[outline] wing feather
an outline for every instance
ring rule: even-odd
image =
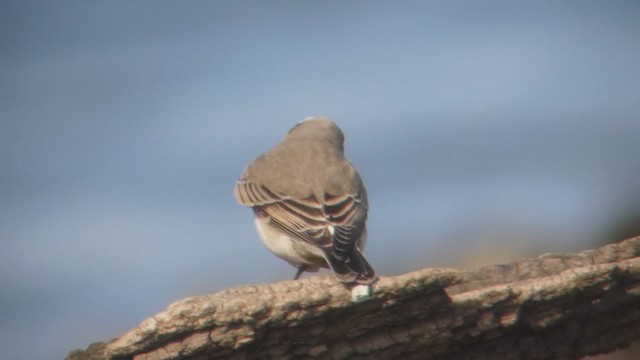
[[[296,199],[278,194],[263,185],[258,185],[241,178],[235,185],[234,190],[235,197],[241,204],[252,207],[260,215],[268,219],[272,224],[288,234],[304,240],[317,246],[328,247],[333,245],[333,249],[338,257],[345,258],[361,235],[366,217],[366,209],[361,193],[354,195],[349,194],[336,196],[325,194],[324,203],[320,203],[313,195],[303,199]],[[330,226],[334,231],[329,230]]]
[[[368,207],[366,191],[358,175],[354,180],[359,182],[359,186],[354,186],[357,192],[338,194],[324,193],[320,200],[310,191],[309,196],[297,198],[285,195],[269,188],[263,184],[251,181],[245,174],[235,183],[234,194],[239,203],[251,207],[257,215],[266,219],[269,223],[288,235],[324,249],[327,262],[341,280],[348,282],[370,283],[376,274],[364,258],[357,246],[364,233]]]

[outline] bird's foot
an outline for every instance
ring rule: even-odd
[[[306,269],[306,266],[302,265],[298,267],[296,273],[294,277],[294,280],[298,280],[298,279],[301,275]]]

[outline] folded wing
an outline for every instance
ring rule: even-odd
[[[273,191],[262,185],[251,182],[245,177],[241,177],[237,182],[234,189],[234,193],[238,202],[244,205],[252,207],[258,215],[269,219],[270,223],[285,233],[289,235],[321,248],[325,255],[325,259],[338,278],[344,282],[351,282],[370,283],[375,275],[373,270],[356,245],[364,234],[367,209],[366,196],[364,187],[357,193],[336,195],[325,193],[324,198],[319,200],[313,195],[303,198],[296,199]]]

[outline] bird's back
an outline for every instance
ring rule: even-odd
[[[272,191],[295,198],[306,198],[312,195],[324,197],[324,193],[331,195],[356,194],[363,187],[360,177],[355,169],[344,157],[342,153],[335,150],[321,141],[301,140],[291,141],[281,142],[269,151],[261,155],[250,164],[246,171],[247,180],[258,182]],[[366,192],[362,197],[366,207]],[[261,174],[260,179],[256,178],[253,174]],[[300,167],[299,164],[306,164]]]

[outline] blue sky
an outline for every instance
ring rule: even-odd
[[[290,127],[310,114],[334,118],[346,134],[346,152],[366,182],[371,202],[367,256],[380,275],[393,275],[428,266],[473,266],[484,263],[473,254],[508,249],[503,261],[516,260],[519,250],[538,252],[577,250],[607,239],[609,226],[639,203],[640,147],[640,5],[635,1],[337,2],[255,1],[125,2],[22,1],[4,4],[0,20],[0,239],[4,251],[0,252],[0,357],[13,359],[62,358],[68,350],[118,335],[182,297],[213,292],[230,286],[288,280],[295,271],[263,249],[254,231],[250,211],[234,203],[232,185],[247,162],[279,141]]]

